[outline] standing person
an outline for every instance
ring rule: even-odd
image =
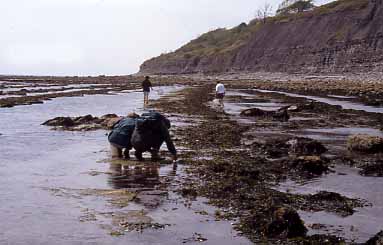
[[[147,105],[149,100],[149,95],[151,89],[152,91],[152,85],[149,79],[151,78],[148,76],[146,76],[144,82],[143,80],[142,85],[144,96],[144,105]]]
[[[220,104],[223,108],[223,99],[225,95],[225,88],[223,84],[219,81],[217,81],[215,91],[216,89],[216,97],[219,101]]]
[[[136,120],[136,124],[131,140],[131,144],[135,150],[135,155],[138,160],[143,160],[142,153],[148,151],[151,153],[152,159],[154,161],[164,159],[159,156],[159,152],[161,145],[165,142],[169,151],[172,155],[173,161],[177,160],[177,152],[169,134],[170,122],[166,117],[159,113],[154,111],[142,114],[140,118]]]
[[[126,159],[130,159],[129,152],[132,148],[131,141],[131,137],[133,133],[138,115],[134,113],[130,113],[127,117],[123,118],[114,125],[112,131],[109,133],[108,138],[109,143],[110,143],[112,158],[121,158],[123,154]],[[125,149],[124,151],[123,153],[123,149]]]

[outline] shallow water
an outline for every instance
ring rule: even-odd
[[[60,93],[69,93],[82,91],[86,91],[93,90],[91,91],[103,90],[103,88],[85,88],[83,89],[68,89],[60,91],[55,91],[41,92],[35,92],[27,93],[26,97],[27,96],[35,96],[44,95]]]
[[[0,95],[0,99],[2,99],[14,97],[22,97],[26,95]]]
[[[25,89],[30,90],[49,89],[63,89],[63,90],[67,89],[84,88],[89,88],[94,87],[105,86],[109,84],[79,84],[61,85],[56,85],[42,84],[39,86],[29,86],[32,84],[26,83],[28,84],[17,85],[13,85],[9,86],[6,88],[0,89],[0,91],[7,92],[21,91],[21,90]]]
[[[299,184],[292,181],[281,183],[278,189],[282,191],[288,191],[292,193],[313,194],[322,191],[327,191],[336,192],[351,198],[360,198],[368,201],[373,206],[369,207],[358,208],[356,213],[350,216],[345,218],[326,212],[320,212],[314,213],[301,211],[299,212],[303,220],[308,224],[318,223],[327,225],[326,228],[318,230],[310,230],[310,233],[340,234],[348,239],[349,241],[354,240],[357,242],[364,242],[383,229],[383,195],[380,194],[383,183],[383,178],[373,177],[364,177],[358,174],[359,169],[353,168],[346,166],[337,166],[334,173]]]
[[[311,100],[320,102],[325,103],[331,105],[338,105],[342,106],[343,109],[348,109],[359,110],[368,112],[379,113],[383,113],[383,107],[376,107],[364,105],[361,103],[352,102],[347,100],[344,100],[348,98],[344,98],[341,100],[334,98],[328,98],[316,96],[303,95],[285,92],[266,90],[256,89],[254,90],[259,92],[266,93],[277,93],[285,95],[292,97],[305,98]]]
[[[310,138],[322,141],[342,141],[345,143],[348,137],[352,135],[359,134],[364,134],[374,136],[378,136],[383,137],[383,131],[376,129],[371,128],[355,127],[342,127],[338,128],[329,128],[311,129],[307,129],[300,131],[289,131],[289,133],[293,133],[296,135]]]
[[[358,97],[356,96],[347,96],[333,95],[329,94],[331,95],[328,95],[328,97],[338,98],[343,99],[355,99]]]
[[[224,100],[224,111],[227,113],[234,115],[239,115],[243,110],[251,108],[258,108],[267,111],[274,111],[279,109],[282,107],[288,105],[286,104],[275,101],[265,102],[257,102],[253,103],[249,102],[243,103],[245,102],[229,102]],[[232,96],[239,96],[243,98],[244,99],[254,99],[258,97],[257,95],[252,94],[244,92],[235,90],[228,90],[229,91],[225,95],[229,97]]]
[[[293,181],[287,181],[279,185],[277,189],[281,191],[306,194],[314,194],[320,191],[330,191],[339,193],[352,198],[362,198],[373,205],[369,207],[358,208],[356,213],[351,216],[344,218],[331,213],[323,212],[311,212],[299,211],[301,218],[305,221],[306,225],[319,224],[324,224],[326,227],[319,229],[309,229],[309,234],[332,234],[345,237],[349,241],[364,242],[383,229],[383,195],[381,195],[383,184],[383,178],[368,177],[364,177],[358,174],[359,169],[352,168],[348,166],[338,166],[334,168],[335,172],[303,183],[297,183]],[[347,139],[350,135],[359,134],[365,134],[383,137],[383,132],[377,129],[372,128],[352,127],[340,127],[338,128],[327,128],[296,130],[289,130],[282,133],[298,136],[306,137],[318,140],[328,145],[331,145],[331,150],[345,149]],[[334,105],[341,105],[346,109],[361,109],[366,111],[383,113],[383,108],[379,108],[343,101],[350,98],[343,97],[339,100],[310,96],[297,95],[291,93],[277,92],[277,93],[285,94],[294,97],[303,97]],[[244,109],[255,107],[264,109],[270,106],[270,103],[235,103],[226,101],[224,108],[226,112],[237,116]],[[259,132],[254,132],[258,140],[269,137],[274,134],[281,135],[281,131],[259,130]],[[234,91],[230,91],[230,95],[256,98],[258,95],[251,95],[244,92]],[[239,122],[246,123],[250,123],[254,122],[254,118],[236,118]],[[291,118],[291,120],[316,120],[316,118]],[[274,91],[256,90],[265,93],[276,92]],[[275,106],[283,107],[283,103],[275,103]]]
[[[108,159],[109,147],[106,136],[107,131],[81,132],[54,131],[40,124],[49,119],[59,116],[77,116],[89,114],[96,116],[112,113],[123,115],[133,111],[140,114],[144,109],[142,105],[142,93],[133,92],[119,95],[95,95],[79,97],[58,98],[39,104],[9,108],[0,108],[0,192],[3,196],[0,200],[0,244],[7,244],[172,244],[180,244],[184,239],[192,237],[195,231],[208,239],[207,244],[249,244],[248,240],[236,236],[230,223],[225,221],[215,222],[211,215],[206,216],[195,213],[195,209],[204,209],[210,214],[215,210],[201,201],[195,202],[190,209],[185,207],[183,203],[173,202],[177,197],[175,193],[171,193],[161,206],[148,212],[155,222],[172,224],[163,230],[150,230],[141,232],[132,232],[120,237],[109,236],[109,231],[102,228],[100,223],[110,224],[110,219],[97,215],[97,221],[80,222],[80,217],[89,212],[103,212],[116,211],[108,205],[107,199],[100,197],[69,197],[49,191],[55,188],[64,190],[93,189],[109,189],[115,187],[108,174],[101,174],[94,176],[87,174],[89,171],[104,172],[110,171],[110,165],[101,159]],[[168,165],[159,168],[157,178],[168,177],[171,170]],[[138,210],[144,209],[142,205],[132,203],[127,209]],[[181,87],[169,87],[163,89],[165,94]],[[177,171],[176,177],[182,173],[182,166]],[[158,98],[157,94],[153,93],[150,98]],[[144,174],[145,178],[153,178]]]

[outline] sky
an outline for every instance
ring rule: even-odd
[[[255,11],[265,5],[266,1],[250,0],[0,0],[2,5],[0,19],[0,74],[25,75],[56,75],[60,76],[69,75],[124,75],[138,72],[140,65],[146,60],[166,52],[174,51],[191,40],[208,31],[222,27],[230,28],[249,21],[255,17]],[[278,4],[283,0],[266,0],[276,11]],[[316,4],[322,4],[331,0],[317,0]]]

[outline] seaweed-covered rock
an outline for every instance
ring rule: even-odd
[[[320,175],[330,170],[329,169],[327,162],[325,160],[318,156],[301,156],[295,159],[294,159],[292,163],[294,168],[298,168],[300,171],[304,171],[308,173],[316,175]]]
[[[96,118],[91,115],[85,115],[87,116],[82,116],[74,118],[73,120],[75,123],[76,124],[86,124],[94,121],[94,120],[98,118]]]
[[[311,196],[310,199],[316,201],[341,201],[341,202],[345,201],[345,198],[341,195],[338,193],[323,191],[318,192],[318,193]]]
[[[115,114],[106,114],[100,117],[100,118],[104,120],[107,119],[118,118],[119,116]]]
[[[56,117],[56,118],[49,120],[43,123],[42,125],[51,126],[55,126],[70,127],[75,126],[75,124],[74,120],[70,117]]]
[[[383,245],[383,231],[380,231],[380,232],[370,239],[364,244],[368,245]]]
[[[291,139],[285,143],[289,146],[289,152],[292,153],[302,155],[319,155],[327,151],[327,148],[320,142],[312,139],[300,137],[296,137],[296,138]]]
[[[360,174],[364,176],[377,177],[383,177],[383,162],[381,161],[375,164],[371,164],[365,165],[361,167],[362,169],[360,172]]]
[[[367,153],[374,153],[383,152],[383,137],[367,135],[363,134],[359,134],[357,135],[353,135],[348,138],[347,145],[348,149],[352,151],[355,151]]]
[[[242,116],[246,116],[250,117],[250,116],[254,117],[258,117],[265,116],[266,112],[265,111],[258,108],[250,108],[252,109],[247,109],[242,111],[240,114]]]
[[[254,117],[269,118],[273,120],[280,121],[288,121],[290,117],[287,111],[288,110],[269,111],[262,110],[258,108],[250,108],[252,109],[247,109],[241,112],[240,115],[243,116],[250,117]]]
[[[111,129],[115,123],[119,121],[122,118],[114,114],[108,114],[98,118],[91,115],[82,116],[76,117],[57,117],[53,119],[46,121],[42,125],[50,126],[61,129],[75,131],[85,131],[101,129]]]
[[[184,197],[189,197],[196,198],[198,194],[196,190],[192,188],[182,188],[180,191],[181,195]]]
[[[309,195],[306,200],[311,205],[310,209],[319,211],[326,207],[326,210],[330,210],[344,217],[351,215],[355,212],[354,208],[358,207],[362,207],[367,204],[363,201],[356,199],[352,199],[341,195],[337,193],[324,191],[321,191],[313,195]]]
[[[267,236],[270,238],[291,238],[302,237],[306,235],[307,229],[304,224],[299,215],[294,209],[290,208],[281,207],[276,209],[273,214],[272,222],[268,225],[267,230]]]

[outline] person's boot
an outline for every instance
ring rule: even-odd
[[[135,156],[138,161],[143,161],[144,160],[142,156],[142,152],[139,152],[135,151]]]
[[[124,159],[129,160],[130,159],[129,150],[127,149],[125,149],[123,153],[124,157]]]
[[[159,151],[152,151],[151,154],[152,155],[151,158],[152,161],[160,161],[166,159],[162,157],[161,157],[158,152]]]

